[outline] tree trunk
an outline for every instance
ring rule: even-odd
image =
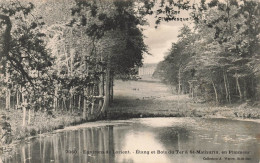
[[[84,95],[83,99],[84,97],[83,104],[83,118],[86,119],[87,117],[88,100],[89,96],[89,92],[88,88],[89,90],[88,86],[89,88],[88,84],[85,89],[84,87]],[[89,70],[88,59],[88,55],[85,59],[86,74],[87,78],[89,75]]]
[[[218,95],[216,87],[213,81],[214,80],[211,80],[214,90],[216,102],[217,105],[218,103]]]
[[[6,108],[7,110],[10,109],[11,106],[10,102],[11,104],[11,99],[10,101],[11,97],[11,91],[8,87],[6,90]]]
[[[181,68],[179,68],[178,75],[178,95],[177,106],[178,112],[179,110],[179,97],[181,90]]]
[[[192,81],[192,90],[191,94],[192,92],[191,96],[192,94],[192,99],[194,99],[194,85]]]
[[[23,121],[22,126],[24,126],[25,128],[26,124],[26,109],[23,105]]]
[[[105,94],[103,108],[102,106],[101,113],[103,114],[107,112],[107,109],[109,105],[109,101],[110,91],[109,87],[110,83],[110,67],[108,64],[108,67],[106,69],[106,73],[105,88]]]
[[[63,103],[65,111],[68,111],[68,108],[66,103],[66,99],[64,97],[63,99]]]
[[[78,110],[82,109],[81,108],[81,95],[79,95],[78,98]]]
[[[6,110],[10,109],[11,105],[11,91],[9,87],[9,75],[10,75],[8,71],[8,63],[6,66],[6,76],[5,81],[7,85],[6,90]]]
[[[226,80],[228,92],[229,103],[231,103],[231,99],[230,86],[228,77],[226,72],[225,71]]]
[[[244,86],[243,89],[244,87],[243,92],[243,96],[246,101],[247,99],[247,95],[248,97],[247,92],[247,83],[244,78],[243,81]]]
[[[94,101],[93,96],[95,96],[95,89],[94,91],[95,87],[95,83],[94,86],[91,86],[91,97],[92,95],[91,107],[90,114],[93,115],[94,114],[94,110],[95,100]]]
[[[102,97],[104,96],[104,78],[102,73],[101,75],[99,83],[99,87],[98,85],[99,89],[99,96]],[[105,99],[99,99],[99,107],[97,107],[101,110],[102,109],[103,101]]]
[[[31,121],[31,109],[29,109],[28,114],[28,125],[30,125]]]
[[[110,89],[109,95],[110,93],[109,100],[110,105],[113,100],[113,75],[112,71],[110,76],[110,80],[109,91]]]
[[[20,91],[19,93],[19,87],[16,91],[16,108],[17,110],[20,104],[20,93],[19,95]]]
[[[72,114],[73,108],[73,89],[72,91],[73,87],[71,87],[69,93],[70,93],[70,97],[69,104],[70,102],[69,108],[70,106],[69,110]]]
[[[227,97],[229,97],[229,93],[227,85],[227,81],[225,71],[223,71],[224,83],[226,95],[226,97],[225,97],[227,102],[229,102],[229,98]]]
[[[237,74],[237,72],[235,75],[237,88],[239,93],[240,101],[242,101],[242,97],[243,98],[240,86],[239,82],[239,78]]]
[[[114,88],[113,90],[114,86],[114,75],[112,75],[112,76],[111,80],[112,78],[111,84],[111,102],[113,102],[114,92]]]
[[[25,127],[26,125],[26,100],[22,92],[22,102],[23,116],[23,121],[22,126]]]
[[[55,86],[54,99],[54,101],[53,106],[55,111],[57,111],[58,105],[58,86]]]
[[[99,96],[102,97],[104,96],[104,75],[101,73],[99,82],[98,87]],[[100,57],[100,61],[102,64],[100,66],[100,71],[103,72],[103,58],[102,53]],[[98,109],[102,110],[103,100],[105,99],[99,99],[99,104]]]
[[[85,87],[84,91],[83,102],[83,117],[84,119],[87,118],[87,108],[88,106],[87,101],[86,97],[87,99],[87,90]]]
[[[181,90],[181,68],[179,68],[178,75],[178,96],[180,94]]]
[[[191,83],[192,82],[188,82],[189,84],[189,97],[191,97],[192,88]]]

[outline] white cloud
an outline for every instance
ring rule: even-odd
[[[181,26],[176,26],[165,24],[161,24],[156,30],[154,27],[150,27],[146,30],[144,31],[144,35],[147,37],[144,41],[149,48],[149,52],[153,55],[151,56],[147,56],[147,54],[144,58],[144,62],[147,63],[155,63],[160,61],[163,60],[164,55],[168,50],[171,46],[172,43],[177,41],[177,39],[178,31]]]
[[[145,55],[144,58],[144,63],[156,63],[163,60],[164,57],[166,52],[171,48],[172,43],[177,41],[179,39],[177,38],[179,29],[185,24],[190,25],[191,22],[174,21],[166,22],[161,22],[161,23],[156,30],[155,27],[155,23],[156,19],[155,17],[150,15],[146,17],[146,18],[150,25],[149,27],[145,27],[143,32],[144,34],[147,38],[144,39],[145,44],[149,46],[149,52],[153,55],[151,56]],[[181,18],[181,17],[185,18],[189,17],[189,11],[181,11],[180,15],[176,16]]]

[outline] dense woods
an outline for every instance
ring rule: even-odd
[[[143,55],[148,52],[147,47],[144,43],[143,39],[142,26],[147,24],[145,16],[151,14],[159,15],[162,14],[168,16],[177,4],[172,2],[161,2],[161,6],[155,7],[156,2],[144,0],[142,1],[85,1],[79,0],[71,1],[67,0],[59,1],[42,1],[33,0],[29,1],[2,1],[0,4],[1,38],[0,46],[1,76],[0,80],[1,94],[0,99],[2,104],[1,108],[6,110],[15,109],[23,110],[23,115],[22,126],[26,126],[31,123],[31,118],[35,112],[40,111],[52,115],[53,111],[57,112],[76,113],[86,120],[89,120],[104,116],[110,103],[113,99],[113,84],[114,79],[120,79],[127,80],[136,78],[138,67],[142,66]],[[156,21],[157,26],[161,21]]]
[[[1,19],[1,97],[2,102],[5,103],[5,109],[23,109],[23,126],[30,123],[30,111],[47,111],[50,115],[52,111],[66,111],[82,113],[85,119],[89,119],[97,117],[106,112],[108,106],[113,97],[113,82],[114,78],[121,78],[126,79],[133,78],[136,74],[136,67],[142,65],[142,58],[147,49],[143,41],[143,36],[139,26],[144,22],[142,16],[137,17],[134,8],[134,3],[130,1],[114,1],[105,2],[87,1],[76,1],[65,6],[66,1],[61,3],[57,2],[46,3],[42,2],[29,3],[16,1],[14,2],[3,2],[0,7]],[[24,122],[28,110],[29,122]],[[55,13],[49,13],[42,14],[48,10]]]
[[[253,102],[258,100],[260,96],[260,76],[259,67],[260,63],[259,50],[260,33],[259,23],[260,9],[259,2],[242,0],[228,0],[221,2],[214,0],[208,3],[203,0],[198,3],[189,3],[185,1],[144,0],[114,1],[84,0],[41,1],[37,0],[12,1],[2,0],[0,4],[0,95],[0,109],[17,116],[12,125],[17,127],[17,135],[29,129],[30,135],[50,131],[47,127],[41,124],[52,122],[53,129],[61,128],[67,124],[75,123],[68,115],[73,115],[78,123],[99,118],[104,118],[113,99],[113,88],[115,79],[138,79],[137,73],[138,67],[142,66],[144,54],[149,54],[148,49],[144,42],[143,26],[147,24],[146,15],[153,15],[155,19],[155,28],[159,26],[161,22],[175,21],[180,10],[189,10],[193,26],[183,26],[178,36],[179,40],[173,44],[164,61],[160,62],[154,75],[160,77],[167,83],[176,87],[178,94],[188,94],[197,101],[213,101],[217,104],[249,101]],[[5,135],[11,132],[10,125],[0,120],[0,126],[6,129],[5,134],[0,128],[0,134]],[[9,143],[8,136],[2,136],[0,143]],[[32,129],[32,118],[38,126]],[[7,115],[1,115],[2,119],[8,120]],[[42,119],[38,123],[37,116]],[[55,119],[61,123],[56,123]]]
[[[13,138],[19,139],[39,133],[51,131],[69,125],[97,119],[106,116],[107,110],[113,98],[114,79],[121,79],[125,80],[136,79],[138,67],[142,66],[143,55],[148,52],[147,47],[144,43],[143,25],[147,24],[145,16],[153,14],[159,8],[154,8],[156,1],[110,1],[82,0],[42,1],[34,0],[14,1],[2,0],[0,4],[0,89],[1,112],[0,123],[1,144],[9,144]],[[162,2],[157,14],[165,13],[176,4],[171,2],[166,5]],[[161,23],[157,20],[156,24]]]
[[[260,3],[256,1],[223,1],[214,0],[208,3],[203,0],[198,4],[191,6],[192,10],[191,14],[194,24],[193,28],[184,25],[179,33],[177,42],[172,44],[172,46],[164,60],[160,62],[154,75],[161,78],[166,82],[177,87],[175,88],[179,94],[188,94],[196,101],[205,102],[214,101],[215,104],[224,104],[242,102],[252,103],[258,101],[260,96],[260,75],[259,68],[260,62],[259,58],[260,46]]]

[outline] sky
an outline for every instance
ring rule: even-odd
[[[145,55],[144,58],[144,63],[157,63],[163,60],[165,56],[171,47],[172,43],[177,41],[179,39],[177,38],[179,29],[185,24],[190,25],[191,23],[192,22],[182,21],[184,22],[179,21],[163,22],[159,25],[157,29],[155,29],[155,19],[153,15],[152,16],[148,16],[146,17],[150,25],[143,28],[145,29],[143,32],[146,38],[144,40],[145,44],[148,45],[149,51],[152,55]],[[178,17],[182,17],[185,18],[189,17],[188,12],[181,11]]]

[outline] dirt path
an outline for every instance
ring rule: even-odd
[[[156,81],[115,81],[114,93],[115,91],[114,101],[110,109],[112,114],[132,114],[136,116],[181,116],[183,113],[183,111],[187,112],[187,104],[189,100],[188,96],[184,95],[178,96],[173,94],[171,89],[166,85]],[[178,101],[179,98],[179,103]]]

